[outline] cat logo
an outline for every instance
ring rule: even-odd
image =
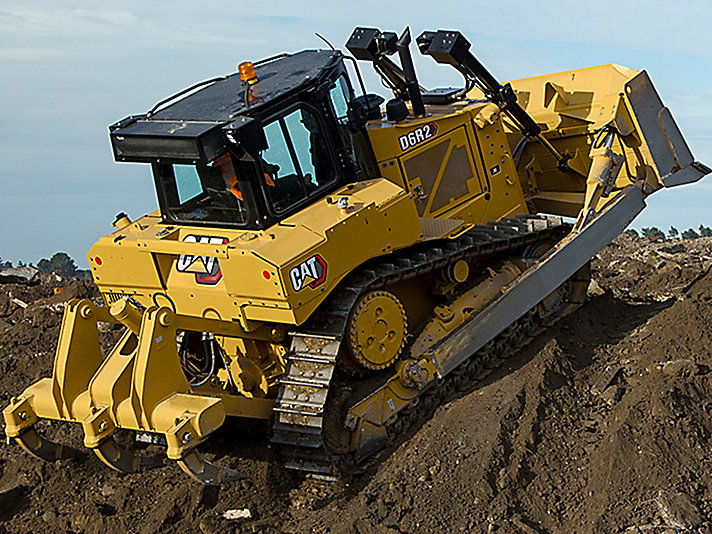
[[[289,273],[291,284],[294,290],[298,292],[306,286],[314,289],[325,282],[327,274],[327,262],[318,254],[314,255],[291,269]]]
[[[197,256],[182,254],[177,261],[176,267],[179,272],[195,273],[195,282],[202,285],[215,285],[221,280],[222,276],[221,269],[217,258],[208,256]],[[189,235],[184,238],[184,242],[219,244],[227,244],[228,238],[207,236]]]

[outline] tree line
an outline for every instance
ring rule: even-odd
[[[712,237],[712,228],[705,226],[701,224],[697,231],[691,228],[689,228],[681,233],[673,226],[670,227],[667,234],[657,227],[645,227],[641,229],[641,233],[633,229],[626,230],[625,233],[634,237],[641,237],[672,238],[693,239],[703,237]]]
[[[0,257],[0,271],[11,268],[32,267],[37,269],[38,271],[47,273],[56,272],[66,277],[73,278],[89,278],[89,271],[78,269],[74,260],[65,252],[57,252],[49,259],[44,258],[39,261],[36,266],[31,263],[27,264],[20,260],[15,266],[11,261],[4,260]]]

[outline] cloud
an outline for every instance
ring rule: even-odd
[[[673,112],[676,119],[684,121],[691,120],[706,123],[705,132],[709,131],[708,125],[712,122],[712,108],[709,104],[712,100],[712,88],[702,87],[683,87],[678,88],[675,92],[665,96],[664,100],[666,104]]]
[[[0,10],[0,34],[21,36],[25,38],[32,35],[55,36],[100,35],[115,29],[125,28],[138,22],[135,16],[128,11],[122,10],[59,8],[19,8],[10,10]]]
[[[0,48],[0,60],[19,61],[48,60],[64,55],[64,53],[58,50],[43,48]]]
[[[245,42],[246,38],[229,26],[227,22],[218,17],[217,22],[195,19],[182,20],[173,13],[156,17],[137,14],[130,10],[85,8],[34,7],[0,11],[0,36],[19,41],[38,41],[48,45],[52,43],[64,49],[80,44],[82,55],[90,55],[98,50],[104,54],[108,48],[119,54],[123,48],[149,45],[154,48],[204,47],[226,42],[235,43]],[[276,20],[285,19],[279,16]]]
[[[72,37],[127,32],[128,36],[140,34],[160,46],[161,42],[182,45],[188,43],[196,45],[220,42],[269,41],[267,27],[296,28],[309,32],[361,25],[374,25],[399,32],[408,23],[415,33],[427,28],[456,28],[472,36],[504,36],[530,41],[564,43],[571,42],[660,51],[666,53],[685,52],[712,57],[712,49],[708,42],[708,25],[712,17],[712,3],[699,0],[689,0],[684,3],[604,0],[586,3],[570,0],[550,0],[518,4],[504,17],[501,3],[453,0],[433,17],[433,2],[387,3],[374,0],[364,0],[348,7],[336,2],[310,2],[279,0],[251,3],[227,1],[212,2],[195,9],[195,1],[175,0],[168,5],[131,1],[121,2],[122,9],[96,8],[93,2],[75,2],[79,7],[59,7],[53,2],[28,2],[29,7],[0,10],[0,35],[47,35]],[[283,40],[294,40],[297,35],[283,35]]]
[[[709,45],[708,28],[712,15],[712,3],[701,0],[687,0],[682,2],[652,3],[648,0],[600,0],[596,2],[581,2],[577,0],[547,0],[535,2],[519,2],[506,10],[501,3],[467,0],[453,0],[434,12],[432,1],[387,3],[379,0],[363,0],[347,7],[337,2],[310,2],[275,0],[262,3],[238,4],[226,1],[211,4],[212,11],[271,23],[285,13],[300,13],[298,18],[287,17],[284,22],[321,32],[342,27],[373,26],[399,32],[409,23],[414,33],[427,29],[458,29],[481,44],[482,36],[504,36],[526,42],[581,43],[657,51],[669,54],[680,52],[712,57],[712,49]]]

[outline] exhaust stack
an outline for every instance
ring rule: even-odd
[[[411,37],[409,27],[407,27],[397,41],[396,46],[406,82],[406,87],[413,111],[414,116],[419,117],[425,116],[425,108],[409,48],[411,41]]]

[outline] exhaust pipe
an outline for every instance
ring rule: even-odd
[[[409,27],[407,27],[397,41],[396,46],[405,78],[407,91],[411,102],[414,116],[419,117],[425,116],[425,109],[417,78],[409,48],[411,41],[411,37]]]

